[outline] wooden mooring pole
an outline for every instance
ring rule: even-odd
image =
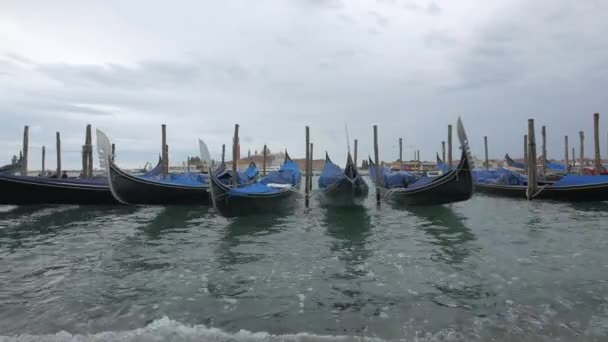
[[[442,161],[445,165],[446,161],[446,142],[444,141],[440,142],[442,143]]]
[[[354,163],[355,167],[357,167],[357,163],[358,149],[358,141],[356,138],[354,141]]]
[[[222,149],[221,162],[224,163],[225,163],[225,144],[222,144]]]
[[[583,131],[579,131],[580,144],[580,148],[579,159],[580,159],[579,164],[579,173],[582,175],[584,172],[584,133]]]
[[[267,156],[267,145],[265,144],[263,148],[263,164],[262,175],[265,176],[266,176],[266,172]]]
[[[528,200],[531,200],[537,191],[537,184],[536,151],[535,136],[534,119],[528,119],[528,158],[527,162],[528,166],[527,174],[528,178],[528,182],[526,194]]]
[[[599,126],[599,113],[595,113],[594,116],[594,157],[595,175],[597,176],[601,175],[601,164],[600,149]]]
[[[238,173],[237,175],[238,167],[238,159],[239,137],[239,124],[235,124],[234,137],[233,137],[232,170],[232,183],[235,188],[238,184]]]
[[[111,160],[114,161],[115,159],[115,145],[113,142],[111,145]]]
[[[162,134],[161,141],[161,146],[162,166],[162,174],[165,178],[168,173],[168,162],[166,152],[167,154],[166,141],[166,124],[162,124],[161,127]]]
[[[399,158],[400,170],[404,169],[403,168],[403,139],[401,138],[399,138]]]
[[[60,132],[56,132],[56,148],[57,160],[56,173],[59,178],[61,175],[61,145]]]
[[[569,154],[568,137],[567,134],[564,138],[565,148],[564,153],[565,151],[565,159],[566,173],[569,173],[570,169]]]
[[[45,146],[42,146],[42,160],[41,173],[44,177],[45,173],[45,154],[46,154],[45,150]]]
[[[484,141],[485,159],[485,167],[487,171],[489,168],[488,150],[488,143],[487,136],[484,136]]]
[[[309,126],[305,126],[305,136],[306,150],[305,171],[305,207],[308,208],[309,206],[309,187],[308,187],[310,175],[309,175],[310,153],[310,130]]]
[[[576,165],[576,158],[575,149],[576,148],[572,147],[572,165],[574,169]]]
[[[82,178],[91,178],[93,173],[92,168],[93,170],[92,159],[92,138],[91,125],[89,124],[86,126],[85,143],[82,148],[82,166],[83,164],[82,173]]]
[[[378,129],[377,125],[373,125],[373,133],[374,155],[374,159],[376,171],[376,181],[375,179],[376,187],[376,202],[379,207],[380,205],[381,198],[380,189],[380,164],[379,160],[378,137]]]
[[[547,155],[546,142],[546,125],[545,127],[543,124],[541,133],[542,135],[542,157],[541,174],[544,178],[546,174]]]
[[[452,166],[452,125],[448,125],[448,167],[448,171],[451,170]]]
[[[23,153],[21,161],[21,175],[23,176],[27,176],[28,168],[28,160],[29,138],[29,126],[25,125],[27,126],[24,126],[23,141],[22,150]]]
[[[312,188],[313,168],[313,163],[314,157],[313,150],[314,144],[312,143],[310,143],[310,152],[309,171],[310,176],[309,179],[309,191],[312,192]]]
[[[528,134],[524,135],[524,171],[527,173],[529,163],[528,158]]]

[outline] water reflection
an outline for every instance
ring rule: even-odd
[[[164,234],[170,231],[174,231],[177,229],[184,229],[188,227],[188,222],[206,215],[210,212],[210,208],[206,206],[192,206],[174,205],[164,207],[164,210],[157,215],[146,225],[141,228],[147,236],[152,239],[158,239]]]
[[[372,252],[366,248],[366,240],[371,234],[371,220],[366,208],[362,207],[331,207],[326,209],[325,216],[326,234],[333,238],[330,248],[332,252],[338,253],[338,258],[346,263],[346,274],[341,277],[352,278],[359,277],[368,274],[366,270],[360,266],[371,256]]]
[[[470,255],[472,247],[467,243],[476,239],[474,234],[464,223],[464,218],[458,215],[448,206],[430,206],[428,207],[414,207],[408,208],[409,212],[425,220],[419,225],[427,234],[433,237],[431,243],[439,248],[440,252],[433,257],[434,260],[454,264],[462,263],[464,259]]]
[[[5,226],[4,229],[0,229],[0,247],[6,242],[8,248],[16,248],[21,246],[24,241],[31,238],[37,238],[39,243],[43,243],[61,232],[80,225],[84,222],[90,222],[101,216],[111,216],[124,214],[134,210],[127,207],[88,206],[84,207],[74,206],[24,206],[2,214],[0,218]]]
[[[232,218],[229,223],[224,229],[224,233],[216,250],[218,255],[217,259],[222,269],[227,270],[232,269],[233,265],[244,264],[254,262],[263,258],[265,254],[261,253],[266,242],[254,238],[257,236],[263,236],[277,233],[283,229],[281,224],[284,220],[282,215],[272,214],[247,216]],[[247,245],[254,245],[251,249]]]

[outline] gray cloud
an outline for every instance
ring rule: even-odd
[[[428,14],[435,16],[440,15],[442,10],[441,9],[438,4],[434,2],[430,2],[432,3],[429,3],[426,10]]]
[[[118,145],[121,163],[140,166],[158,156],[160,123],[168,123],[171,158],[176,161],[196,152],[196,138],[203,137],[217,156],[222,143],[229,143],[235,121],[241,124],[243,151],[259,149],[266,142],[272,150],[287,148],[297,156],[303,154],[304,125],[310,125],[316,152],[327,150],[338,162],[345,154],[344,123],[348,124],[351,139],[359,138],[362,157],[371,152],[371,124],[379,124],[382,159],[396,158],[396,140],[401,137],[421,151],[423,158],[432,159],[446,135],[446,126],[462,114],[475,151],[481,156],[483,134],[490,137],[491,157],[519,153],[527,117],[537,117],[538,125],[549,124],[550,156],[561,157],[563,135],[591,129],[593,111],[606,112],[605,94],[608,71],[608,49],[603,38],[608,32],[608,26],[601,14],[606,5],[543,0],[538,3],[502,3],[494,12],[484,7],[476,17],[461,18],[454,14],[458,4],[441,3],[443,8],[429,10],[433,3],[380,1],[376,3],[298,0],[291,2],[262,3],[240,12],[228,4],[193,4],[186,10],[163,7],[140,16],[133,23],[112,21],[115,2],[92,9],[77,4],[54,12],[43,6],[49,22],[39,21],[10,34],[16,38],[0,48],[0,161],[19,150],[22,125],[31,125],[32,148],[53,146],[55,130],[63,133],[67,162],[77,166],[86,123],[105,130]],[[92,22],[73,27],[66,17],[80,17],[95,10]],[[123,13],[139,13],[136,5],[121,5]],[[28,8],[10,18],[28,18]],[[0,21],[12,13],[0,12]],[[430,12],[441,14],[440,18],[429,17]]]

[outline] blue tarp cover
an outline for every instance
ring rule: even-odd
[[[566,175],[560,180],[554,183],[551,187],[574,186],[578,185],[601,184],[608,184],[608,176],[581,175]]]
[[[229,196],[246,196],[256,194],[271,194],[280,192],[280,189],[269,186],[267,184],[281,184],[288,185],[292,187],[298,184],[301,179],[301,174],[298,166],[293,160],[288,160],[283,164],[279,170],[268,174],[257,182],[246,186],[235,188],[229,188]]]
[[[337,182],[342,179],[345,175],[343,170],[338,166],[332,162],[328,160],[326,160],[325,164],[318,180],[318,184],[320,189],[326,188]]]
[[[496,184],[507,185],[524,185],[528,183],[526,177],[518,173],[502,168],[497,169],[489,170],[479,170],[477,169],[472,171],[474,181],[478,183]]]
[[[387,188],[404,188],[417,181],[416,175],[406,171],[401,171],[393,172],[389,169],[385,167],[380,167],[380,179],[381,183],[380,186]],[[372,164],[369,169],[370,173],[370,176],[375,183],[376,181],[376,166]]]
[[[198,173],[186,172],[187,173],[173,174],[168,174],[165,178],[160,174],[151,176],[143,175],[145,176],[140,176],[140,178],[154,181],[160,183],[178,185],[182,186],[186,186],[199,187],[208,184],[208,178],[202,174]]]

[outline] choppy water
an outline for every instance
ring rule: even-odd
[[[579,205],[511,200],[479,196],[465,203],[406,211],[375,207],[371,197],[365,208],[351,209],[300,208],[289,217],[252,217],[226,220],[215,216],[212,210],[204,207],[0,207],[0,336],[1,341],[108,341],[199,341],[348,340],[360,337],[414,341],[607,341],[608,331],[608,204]]]

